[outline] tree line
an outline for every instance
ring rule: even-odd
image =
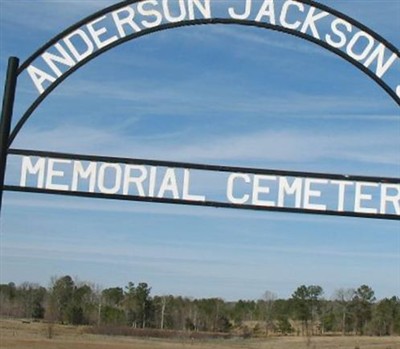
[[[396,296],[377,300],[373,289],[367,285],[362,285],[356,289],[338,289],[330,299],[325,299],[322,287],[315,285],[300,285],[288,299],[279,299],[274,293],[267,291],[260,300],[243,300],[228,302],[220,298],[196,299],[172,295],[152,296],[150,286],[144,282],[136,284],[130,282],[124,287],[99,288],[90,283],[74,281],[69,275],[51,279],[51,285],[47,288],[31,283],[23,283],[17,286],[13,283],[0,284],[0,315],[21,318],[27,318],[74,325],[113,326],[127,326],[139,329],[150,329],[240,334],[246,336],[259,336],[283,334],[312,335],[332,334],[352,335],[400,335],[400,298]]]

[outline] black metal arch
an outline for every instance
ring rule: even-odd
[[[379,78],[370,70],[363,65],[340,50],[331,46],[325,42],[305,33],[279,26],[248,20],[241,20],[226,18],[212,18],[210,19],[203,19],[187,20],[175,23],[165,23],[153,28],[143,30],[137,33],[133,33],[109,45],[98,50],[78,63],[67,71],[53,83],[35,100],[18,121],[11,133],[8,142],[8,147],[10,147],[15,138],[34,111],[41,103],[57,86],[78,69],[101,54],[113,48],[133,39],[153,33],[173,28],[188,26],[208,24],[236,24],[256,27],[278,31],[295,36],[314,43],[328,50],[341,57],[356,67],[367,75],[386,91],[399,106],[400,104],[400,98],[383,80]],[[40,48],[21,65],[18,70],[19,75],[37,58],[49,48],[70,33],[95,19],[112,11],[144,0],[127,0],[108,7],[93,14],[78,22],[56,36]],[[327,6],[311,0],[295,0],[298,2],[324,11],[344,20],[367,33],[379,42],[383,44],[400,58],[399,50],[392,44],[378,34],[359,22],[344,14]]]

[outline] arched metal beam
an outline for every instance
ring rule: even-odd
[[[35,110],[41,103],[57,86],[78,69],[101,54],[113,48],[133,39],[153,33],[173,28],[188,26],[210,24],[236,24],[257,27],[286,33],[314,43],[332,52],[341,57],[356,67],[367,75],[386,91],[397,104],[400,105],[400,98],[390,86],[376,75],[372,71],[340,49],[330,46],[327,42],[296,30],[284,27],[251,20],[241,20],[230,18],[206,18],[202,19],[185,20],[173,23],[164,23],[149,29],[144,29],[139,32],[133,33],[112,43],[96,51],[76,64],[57,79],[35,100],[18,121],[11,133],[8,143],[8,147],[10,147],[18,133]],[[118,9],[123,8],[131,4],[138,3],[144,0],[127,0],[111,6],[95,13],[72,26],[55,37],[39,49],[20,66],[18,73],[20,74],[42,54],[63,38],[88,23],[102,16]],[[400,58],[399,50],[393,45],[382,37],[365,26],[344,14],[329,7],[310,0],[296,0],[297,3],[301,3],[321,10],[346,21],[368,34],[373,38],[384,45]]]

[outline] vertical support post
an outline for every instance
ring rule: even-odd
[[[1,116],[0,125],[0,214],[1,212],[2,202],[7,158],[8,148],[8,143],[11,127],[11,123],[13,111],[18,71],[19,61],[18,57],[10,57],[8,61],[7,75],[5,83],[3,99]]]

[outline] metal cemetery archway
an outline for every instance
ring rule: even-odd
[[[99,55],[127,41],[152,33],[172,28],[206,24],[236,24],[270,29],[295,36],[314,43],[343,58],[375,81],[393,100],[396,104],[400,105],[400,84],[396,68],[400,63],[399,50],[379,35],[355,20],[329,7],[310,0],[283,0],[278,3],[273,0],[256,1],[182,0],[177,1],[159,0],[130,0],[121,2],[97,12],[72,26],[52,39],[19,66],[19,59],[10,57],[4,96],[1,121],[0,186],[0,209],[3,190],[34,192],[78,196],[210,206],[362,217],[399,220],[400,216],[400,178],[390,178],[341,175],[217,166],[138,159],[128,159],[11,149],[12,142],[35,110],[48,95],[71,74]],[[52,183],[52,172],[58,161],[67,161],[72,166],[82,168],[82,161],[90,162],[88,167],[77,172],[76,176],[93,176],[98,182],[105,172],[114,171],[119,182],[135,183],[137,192],[133,194],[120,188],[108,188],[102,183],[97,182],[97,189],[83,190],[77,184],[65,187]],[[226,184],[226,198],[224,202],[206,200],[205,196],[189,194],[189,170],[231,173]],[[10,130],[17,79],[21,74],[29,77],[38,96]],[[257,186],[260,178],[271,180],[280,199],[274,201],[250,200],[250,192],[239,196],[234,191],[236,183],[253,183],[253,190],[264,190]],[[141,176],[151,176],[159,167],[166,169],[164,191],[144,193],[138,178],[132,177],[131,170],[141,171]],[[7,155],[22,156],[21,178],[20,185],[4,185]],[[312,203],[312,198],[323,193],[315,189],[315,184],[324,184],[328,191],[336,190],[337,195],[335,207]],[[362,192],[366,186],[378,190],[380,206],[375,209],[362,207],[361,201],[368,196]],[[177,196],[171,188],[176,180],[174,169],[181,169],[184,179],[182,196]],[[349,184],[356,190],[354,207],[347,209],[344,204],[346,188]],[[43,176],[50,175],[49,186],[38,179],[36,187],[27,185],[22,178],[32,175]],[[295,203],[291,208],[285,205],[284,195],[295,197]]]

